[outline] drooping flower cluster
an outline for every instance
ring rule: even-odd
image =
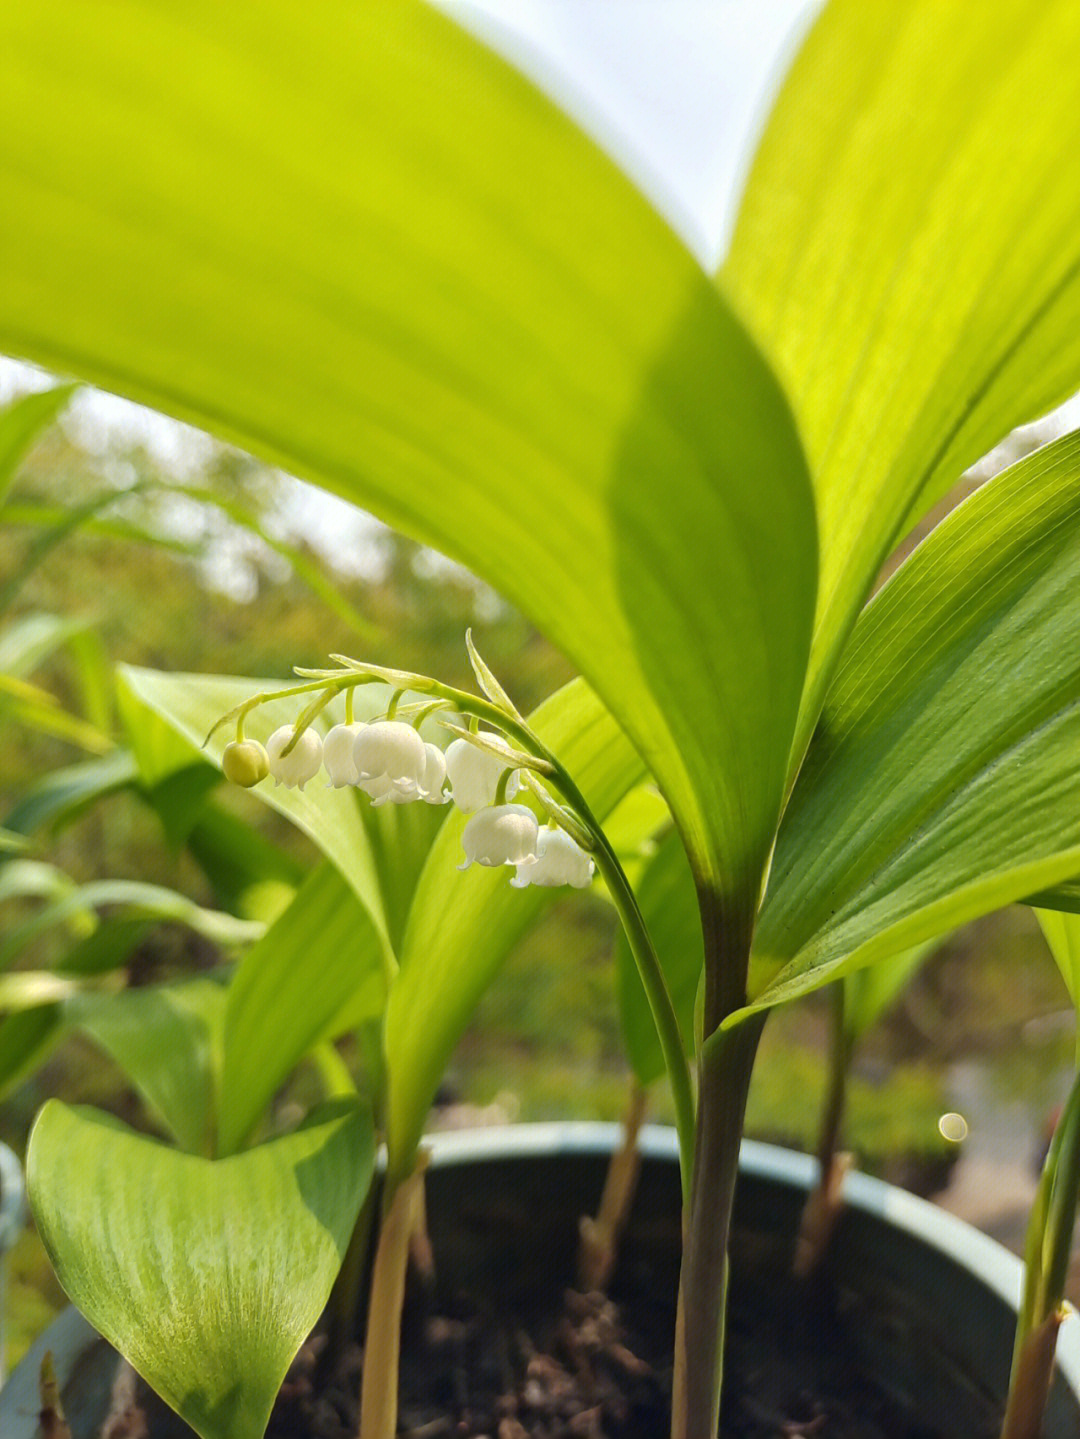
[[[513,887],[569,885],[584,889],[591,881],[595,867],[585,848],[559,824],[568,825],[585,839],[587,833],[529,777],[531,786],[552,818],[552,824],[542,829],[532,808],[513,801],[521,788],[521,766],[553,774],[553,765],[512,747],[499,732],[462,732],[443,750],[422,738],[417,727],[423,714],[442,708],[470,714],[469,697],[419,677],[342,660],[346,674],[362,674],[367,682],[379,679],[399,685],[386,716],[366,723],[352,722],[350,697],[346,722],[334,725],[322,739],[309,721],[339,687],[341,672],[298,672],[329,681],[321,699],[294,725],[281,726],[263,744],[243,737],[243,715],[268,696],[259,696],[232,713],[237,718],[237,739],[226,746],[221,760],[225,775],[235,783],[250,787],[269,775],[278,785],[301,789],[323,768],[329,788],[356,787],[369,796],[374,806],[422,801],[431,805],[451,803],[470,817],[463,830],[464,870],[473,864],[514,866]],[[474,650],[469,636],[469,650],[490,713],[493,707],[517,722],[507,732],[535,739]],[[447,696],[427,706],[407,705],[402,713],[415,713],[416,725],[396,717],[397,702],[405,688]],[[290,694],[318,689],[318,683],[286,691]],[[504,721],[498,714],[492,722],[498,726]]]

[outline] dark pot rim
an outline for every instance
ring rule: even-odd
[[[846,1204],[883,1222],[974,1275],[986,1288],[1014,1310],[1018,1309],[1023,1285],[1023,1263],[997,1242],[955,1216],[914,1195],[873,1177],[854,1172],[847,1174],[843,1190]],[[434,1167],[567,1155],[609,1155],[622,1136],[619,1124],[589,1121],[556,1121],[434,1133],[424,1138]],[[33,1439],[37,1421],[37,1377],[45,1350],[52,1350],[58,1378],[62,1387],[90,1344],[104,1342],[73,1305],[56,1319],[27,1352],[0,1393],[0,1427],[6,1439]],[[813,1156],[750,1140],[742,1141],[740,1172],[780,1185],[805,1191],[817,1180],[817,1163]],[[1059,1331],[1057,1366],[1064,1382],[1080,1399],[1080,1314],[1070,1311]],[[646,1124],[638,1137],[643,1157],[677,1164],[678,1146],[674,1129]]]

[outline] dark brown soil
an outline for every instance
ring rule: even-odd
[[[403,1361],[399,1431],[417,1439],[665,1439],[669,1424],[673,1314],[669,1298],[639,1292],[623,1283],[621,1304],[599,1294],[565,1293],[562,1312],[495,1314],[487,1303],[461,1295],[438,1313],[419,1314],[414,1300]],[[966,1396],[960,1413],[942,1413],[936,1422],[918,1416],[896,1375],[864,1374],[851,1364],[851,1326],[879,1328],[889,1320],[866,1312],[853,1295],[840,1293],[825,1279],[793,1287],[785,1274],[758,1272],[729,1319],[727,1373],[721,1431],[725,1439],[990,1439],[996,1434],[995,1407],[974,1394]],[[321,1375],[325,1340],[315,1335],[300,1353],[283,1388],[268,1431],[268,1439],[356,1439],[362,1350],[351,1345],[328,1380]],[[146,1395],[150,1439],[155,1439],[154,1400]]]
[[[668,1433],[678,1247],[678,1187],[673,1166],[646,1166],[610,1296],[578,1294],[565,1286],[573,1271],[579,1194],[554,1160],[546,1169],[529,1166],[503,1188],[482,1167],[454,1176],[432,1169],[429,1214],[440,1282],[437,1298],[413,1288],[406,1312],[399,1427],[416,1439],[664,1439]],[[932,1307],[958,1314],[928,1312],[905,1294],[921,1260],[894,1231],[865,1230],[866,1221],[841,1222],[834,1239],[844,1262],[801,1284],[790,1279],[793,1238],[803,1197],[766,1184],[745,1182],[738,1202],[721,1435],[730,1439],[994,1439],[1002,1395],[967,1377],[956,1333],[990,1315],[985,1291],[969,1296],[958,1277]],[[356,1344],[333,1366],[318,1335],[305,1345],[286,1382],[269,1430],[269,1439],[355,1439],[362,1355]],[[147,1401],[149,1439],[170,1439],[178,1433]],[[993,1384],[1008,1378],[1008,1329],[993,1366]],[[599,1159],[585,1177],[597,1192],[604,1173]]]

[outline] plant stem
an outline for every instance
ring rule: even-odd
[[[727,1247],[745,1108],[751,1072],[765,1017],[762,1013],[727,1031],[717,1029],[702,1047],[699,1062],[698,1112],[690,1200],[686,1217],[673,1380],[672,1439],[717,1439],[728,1272]]]
[[[626,1115],[623,1122],[622,1141],[610,1160],[596,1217],[582,1216],[578,1259],[578,1283],[585,1292],[602,1289],[606,1286],[616,1259],[619,1239],[625,1224],[633,1198],[640,1170],[639,1132],[647,1110],[647,1090],[634,1079]]]
[[[401,1321],[410,1244],[416,1225],[429,1153],[420,1151],[415,1168],[399,1186],[384,1190],[382,1221],[372,1274],[361,1385],[360,1439],[394,1439],[397,1423]]]
[[[844,1010],[845,985],[840,981],[831,986],[831,1027],[827,1087],[817,1148],[819,1167],[818,1183],[808,1196],[802,1213],[795,1249],[794,1272],[796,1277],[805,1278],[816,1268],[826,1248],[841,1207],[840,1191],[844,1175],[850,1166],[850,1158],[837,1153],[846,1097],[847,1080],[854,1043],[846,1027]]]
[[[1064,1290],[1080,1188],[1080,1073],[1078,1069],[1048,1152],[1030,1220],[1025,1252],[1026,1268],[1024,1294],[1016,1333],[1010,1387],[1001,1439],[1038,1439],[1052,1375],[1057,1332],[1063,1313]]]

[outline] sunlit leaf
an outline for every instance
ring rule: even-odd
[[[636,892],[665,975],[686,1048],[694,1053],[694,1006],[704,961],[703,941],[693,877],[677,833],[671,830],[645,867]],[[627,1057],[640,1084],[649,1085],[664,1072],[664,1060],[652,1015],[625,933],[620,929],[616,944],[616,987],[623,1038]]]
[[[865,610],[846,652],[782,825],[755,942],[752,994],[761,1005],[791,997],[863,963],[918,944],[990,910],[1075,876],[1080,866],[1080,645],[1080,436],[1070,436],[1036,453],[986,485],[935,529]]]
[[[7,405],[0,413],[0,507],[4,503],[20,462],[35,439],[59,414],[67,404],[75,390],[75,386],[65,385],[25,395]]]
[[[810,633],[817,549],[809,485],[794,426],[768,369],[689,252],[610,160],[530,84],[442,16],[413,0],[388,6],[263,4],[254,30],[209,0],[183,12],[139,6],[113,27],[60,0],[42,0],[31,9],[6,7],[0,35],[0,209],[21,219],[0,234],[0,346],[190,420],[337,491],[470,567],[525,612],[559,646],[622,719],[675,812],[719,922],[748,926],[778,812]]]
[[[1015,425],[1043,414],[1080,388],[1080,109],[1075,98],[1080,63],[1080,12],[1071,0],[997,0],[976,7],[918,0],[900,5],[838,0],[828,5],[801,51],[770,115],[746,188],[721,282],[772,359],[795,409],[811,468],[820,524],[821,576],[810,676],[802,714],[802,740],[809,738],[831,671],[881,562],[902,530]]]
[[[31,834],[46,827],[56,830],[71,822],[90,807],[106,796],[128,787],[136,780],[138,771],[133,757],[128,750],[118,749],[105,756],[48,773],[27,786],[15,806],[5,817],[6,828],[25,834]]]
[[[51,1101],[42,1110],[29,1141],[27,1179],[35,1220],[60,1281],[85,1315],[204,1439],[262,1439],[275,1395],[294,1354],[322,1310],[372,1175],[374,1145],[370,1118],[354,1105],[338,1105],[296,1132],[218,1163],[177,1152],[126,1129],[109,1116]]]
[[[213,1148],[217,1085],[219,1081],[226,996],[226,989],[212,978],[198,977],[171,984],[137,987],[114,994],[86,994],[73,997],[65,1004],[64,1020],[102,1046],[183,1149],[192,1154],[212,1154]]]
[[[251,824],[211,801],[203,806],[196,824],[187,837],[187,847],[208,877],[222,907],[245,917],[270,923],[286,908],[304,876],[304,868],[293,858],[258,832]]]
[[[1055,961],[1061,973],[1074,1005],[1080,1009],[1080,916],[1070,913],[1036,909],[1036,916]]]
[[[914,977],[928,960],[941,946],[943,940],[936,938],[923,942],[846,976],[844,980],[844,1027],[851,1045],[866,1035],[909,985]]]
[[[96,922],[95,911],[102,906],[117,907],[130,916],[181,923],[216,944],[226,947],[245,945],[260,937],[264,929],[263,924],[199,906],[185,896],[166,887],[131,880],[103,880],[89,882],[54,900],[30,918],[10,927],[0,942],[0,965],[9,964],[22,948],[53,927],[88,921],[91,930]]]
[[[225,1054],[219,1116],[219,1151],[225,1155],[237,1149],[258,1120],[271,1096],[305,1054],[316,1044],[383,1012],[389,978],[381,939],[370,918],[336,868],[325,863],[312,872],[292,902],[240,964],[229,987],[225,1024]]]

